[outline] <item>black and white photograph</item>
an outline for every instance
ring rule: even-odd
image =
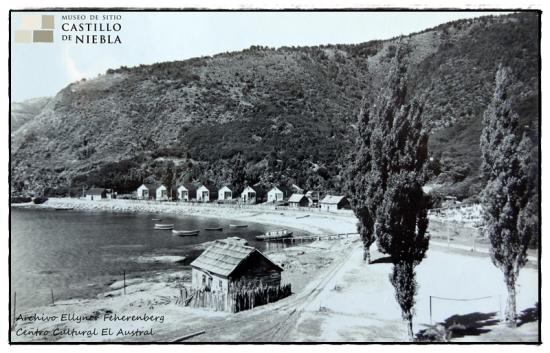
[[[514,9],[332,9],[61,8],[12,6],[9,12],[9,170],[9,209],[8,289],[5,285],[9,344],[134,343],[212,344],[319,343],[493,344],[510,343],[541,345],[541,10],[536,8]]]

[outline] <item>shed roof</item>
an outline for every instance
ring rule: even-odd
[[[143,186],[147,188],[150,192],[155,192],[158,187],[161,184],[155,183],[143,183],[138,189],[142,187]]]
[[[268,192],[269,193],[275,192],[276,193],[284,193],[277,187],[275,186],[271,188]]]
[[[210,191],[210,189],[206,186],[203,184],[197,189],[197,191],[200,190],[205,190]]]
[[[256,192],[252,187],[248,186],[241,192],[241,194],[251,192],[256,193]]]
[[[304,198],[306,197],[304,196],[306,195],[302,194],[295,193],[291,195],[288,201],[289,202],[293,202],[298,203]]]
[[[87,196],[88,195],[102,195],[105,191],[106,193],[106,189],[102,188],[91,188],[86,191]]]
[[[221,275],[226,277],[230,275],[238,268],[241,263],[252,254],[256,252],[265,258],[269,262],[282,271],[282,269],[254,247],[243,245],[243,243],[229,239],[222,240],[217,240],[209,247],[196,259],[190,265],[215,274]]]
[[[320,201],[320,203],[329,204],[336,204],[340,203],[344,198],[345,200],[345,196],[341,196],[327,195]]]

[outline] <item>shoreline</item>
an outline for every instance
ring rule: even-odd
[[[190,216],[212,218],[219,218],[244,222],[250,222],[298,229],[316,235],[322,234],[355,233],[357,220],[351,211],[325,212],[316,209],[298,210],[274,208],[276,206],[252,205],[220,205],[212,203],[205,204],[191,203],[164,202],[137,200],[116,199],[97,201],[90,201],[73,198],[51,198],[43,204],[38,205],[30,203],[20,204],[11,204],[14,208],[37,209],[71,208],[75,210],[97,212],[144,213],[152,213],[182,216]]]

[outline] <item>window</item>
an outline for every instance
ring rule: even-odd
[[[206,277],[203,273],[202,278],[202,285],[206,285]]]
[[[222,281],[223,280],[219,280],[219,288],[222,289],[223,288]]]

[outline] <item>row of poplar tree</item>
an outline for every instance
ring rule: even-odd
[[[358,230],[364,245],[364,260],[370,262],[370,246],[376,242],[379,250],[390,256],[393,265],[390,281],[395,289],[395,297],[401,309],[403,318],[407,323],[410,339],[414,341],[413,324],[414,303],[418,285],[415,279],[415,268],[425,257],[429,244],[427,208],[428,200],[422,188],[427,180],[425,164],[428,157],[428,130],[423,124],[423,97],[409,98],[407,94],[407,70],[402,50],[397,50],[385,85],[373,102],[364,100],[359,114],[357,143],[348,164],[347,189],[358,223]],[[516,326],[515,284],[520,270],[526,263],[526,251],[531,238],[539,231],[538,166],[533,144],[526,135],[520,136],[518,116],[512,109],[512,72],[507,68],[500,66],[496,75],[496,84],[493,98],[484,115],[483,128],[480,144],[482,152],[482,173],[487,182],[482,198],[484,203],[486,230],[491,246],[491,257],[494,264],[502,270],[508,291],[506,319],[511,326]]]

